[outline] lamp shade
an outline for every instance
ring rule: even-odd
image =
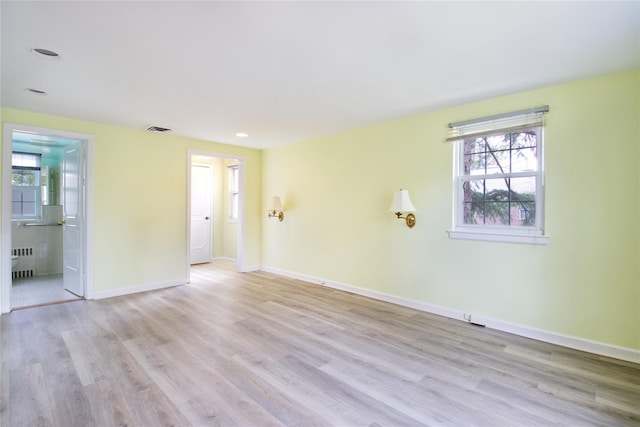
[[[273,196],[271,200],[268,209],[270,211],[276,211],[281,212],[283,211],[283,207],[279,196]]]
[[[411,201],[409,195],[408,190],[401,190],[394,193],[393,201],[389,209],[390,212],[415,212],[416,210]]]

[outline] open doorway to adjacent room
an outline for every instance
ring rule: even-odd
[[[241,241],[244,217],[244,163],[243,159],[220,154],[190,150],[188,154],[188,183],[189,189],[188,196],[188,262],[189,278],[192,274],[191,265],[215,262],[236,263],[237,270],[241,270],[243,254]]]
[[[87,208],[88,186],[87,173],[89,166],[87,155],[92,136],[68,132],[9,124],[4,128],[2,206],[3,211],[2,234],[4,252],[2,256],[2,313],[17,309],[85,298],[87,294]]]

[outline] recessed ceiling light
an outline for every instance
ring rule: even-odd
[[[240,132],[235,134],[236,137],[244,138],[249,136],[248,134],[243,132]]]
[[[32,88],[26,88],[25,90],[32,93],[39,95],[46,95],[48,94],[44,91]]]
[[[30,50],[32,51],[31,52],[51,58],[56,58],[60,56],[58,53],[47,49],[39,48],[34,48]]]

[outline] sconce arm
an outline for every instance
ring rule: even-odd
[[[268,215],[270,218],[274,217],[278,218],[280,222],[282,222],[284,218],[284,214],[282,211],[272,210],[270,211],[269,211]]]
[[[410,228],[414,227],[416,222],[416,219],[414,214],[412,213],[408,213],[406,217],[404,216],[403,216],[402,212],[395,212],[395,216],[396,215],[398,219],[405,219],[406,221],[406,225]]]

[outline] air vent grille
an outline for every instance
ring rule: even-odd
[[[152,125],[147,127],[146,126],[146,130],[152,132],[165,133],[170,132],[173,130],[168,128]]]

